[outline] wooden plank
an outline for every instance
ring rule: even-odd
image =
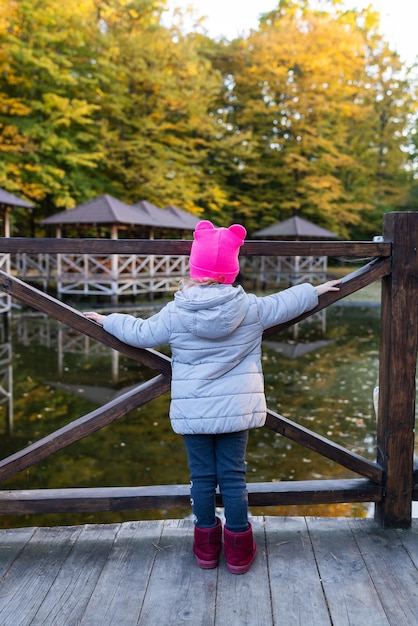
[[[130,626],[139,623],[141,609],[149,584],[149,579],[159,547],[164,521],[148,521],[136,522],[132,521],[122,524],[110,552],[105,566],[102,571],[86,608],[78,623],[83,626]]]
[[[55,254],[60,253],[101,255],[105,254],[166,255],[190,255],[191,240],[170,240],[126,239],[114,240],[97,238],[93,239],[85,238],[81,239],[71,238],[26,238],[13,237],[9,238],[0,238],[0,253],[17,253],[22,252],[31,253]],[[296,242],[263,240],[257,241],[247,240],[241,249],[241,255],[312,256],[343,256],[374,257],[391,256],[391,242],[335,241],[300,241]]]
[[[72,422],[16,453],[0,461],[0,483],[58,451],[82,439],[115,421],[138,407],[168,391],[170,387],[170,380],[160,374],[154,378],[125,393],[101,407]]]
[[[251,521],[253,528],[254,538],[257,544],[257,553],[255,561],[248,572],[244,575],[235,575],[227,572],[224,554],[221,555],[219,567],[216,608],[216,625],[222,626],[226,624],[245,626],[269,626],[274,624],[271,606],[271,593],[268,568],[268,561],[266,551],[266,543],[264,521],[262,517],[252,517]]]
[[[194,523],[190,520],[166,520],[164,524],[163,532],[161,538],[138,623],[142,626],[148,626],[189,623],[195,626],[212,626],[215,622],[217,581],[218,569],[204,570],[197,567],[192,550]]]
[[[403,212],[387,214],[384,220],[384,235],[393,241],[392,274],[382,280],[381,335],[379,370],[379,399],[377,429],[377,439],[378,461],[385,467],[386,485],[386,497],[376,509],[376,519],[385,527],[409,527],[411,523],[411,509],[413,490],[413,473],[417,355],[418,341],[418,329],[416,315],[418,308],[418,257],[417,252],[418,230],[418,213]]]
[[[349,626],[357,624],[367,624],[367,626],[382,626],[394,623],[389,621],[381,604],[373,582],[368,571],[362,554],[351,531],[346,519],[331,519],[325,518],[319,519],[309,518],[307,522],[319,575],[323,587],[333,626]],[[369,545],[367,549],[372,550],[373,546]]]
[[[286,518],[266,517],[267,550],[269,567],[269,573],[274,624],[310,626],[324,626],[336,623],[330,620],[318,573],[307,526],[304,518]]]
[[[35,528],[20,528],[18,529],[8,529],[0,530],[0,579],[4,579],[7,575],[8,570],[19,554],[24,548],[26,544],[31,538],[35,531]],[[0,607],[2,594],[0,590]]]
[[[348,520],[348,524],[351,528],[364,560],[390,625],[409,626],[417,624],[418,608],[418,572],[395,529],[381,528],[372,520],[360,520]]]
[[[267,506],[340,503],[355,502],[376,502],[382,499],[383,488],[365,479],[331,479],[329,480],[285,481],[265,483],[249,483],[247,487],[251,506]]]
[[[70,553],[62,560],[60,568],[42,603],[31,621],[31,626],[43,626],[47,624],[79,624],[81,618],[94,590],[103,568],[107,561],[119,528],[118,524],[99,525],[80,527],[80,531]],[[102,623],[97,620],[96,624]]]
[[[250,240],[245,242],[241,249],[240,254],[244,255],[275,256],[328,256],[333,257],[344,256],[365,258],[378,257],[389,257],[391,254],[391,242],[336,241],[273,241],[269,240],[251,241]]]
[[[375,259],[365,266],[343,278],[341,286],[338,292],[329,292],[320,296],[318,305],[313,309],[304,313],[296,318],[287,322],[276,325],[266,330],[263,334],[264,339],[284,330],[324,309],[334,303],[389,274],[391,269],[391,258]]]
[[[318,434],[288,419],[281,415],[268,410],[265,426],[270,429],[329,459],[334,461],[342,466],[370,479],[378,484],[382,484],[383,478],[382,467],[356,454]]]
[[[411,560],[414,564],[418,572],[418,520],[412,520],[412,527],[408,529],[399,529],[396,531],[399,539],[407,552]]]
[[[52,585],[61,568],[62,562],[70,552],[82,528],[38,528],[29,543],[24,546],[19,556],[8,570],[7,575],[2,582],[0,597],[0,624],[13,624],[13,626],[26,626],[31,623],[44,600],[47,596]]]
[[[417,624],[418,606],[418,577],[416,557],[418,546],[418,520],[414,520],[410,530],[382,529],[371,519],[333,519],[260,517],[251,519],[259,549],[256,560],[247,574],[238,576],[227,573],[223,554],[216,570],[202,570],[197,567],[192,551],[193,525],[191,520],[155,521],[67,528],[19,529],[0,532],[0,555],[3,541],[7,536],[7,546],[14,545],[15,558],[10,560],[0,585],[0,624],[18,626],[41,625],[119,626],[190,623],[197,626],[220,626],[224,624],[256,626],[290,625],[317,626],[333,625],[410,626]]]
[[[190,508],[190,485],[157,485],[155,486],[83,488],[57,489],[9,490],[0,492],[0,515],[47,513],[118,511],[130,510],[172,508]]]
[[[80,312],[68,305],[10,275],[0,270],[0,289],[17,300],[40,311],[73,329],[84,334],[121,353],[169,377],[171,376],[171,359],[155,350],[137,348],[124,343],[105,331],[102,326],[88,319]]]
[[[190,508],[190,485],[157,485],[155,486],[84,488],[25,490],[10,490],[0,491],[0,515],[48,513],[113,511],[176,508]],[[362,502],[378,502],[382,496],[382,488],[364,479],[339,479],[331,480],[289,481],[265,483],[249,483],[247,487],[250,506],[265,506]],[[217,505],[222,506],[221,496],[217,494]]]

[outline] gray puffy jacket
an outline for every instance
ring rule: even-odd
[[[261,344],[263,331],[268,327],[293,319],[302,313],[315,307],[319,301],[316,290],[311,284],[302,284],[265,297],[248,294],[240,287],[217,285],[194,286],[176,293],[173,301],[166,305],[160,312],[145,320],[124,314],[112,314],[106,317],[104,329],[124,342],[137,347],[148,348],[170,344],[172,355],[172,373],[170,418],[174,432],[181,434],[200,434],[234,432],[264,425],[266,415],[266,406],[263,375],[261,365]]]

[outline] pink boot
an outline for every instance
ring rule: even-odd
[[[193,551],[196,557],[197,563],[200,568],[207,569],[211,569],[217,567],[219,562],[219,557],[222,546],[222,526],[220,518],[216,518],[216,526],[209,528],[201,528],[197,526],[194,527],[194,538]]]
[[[225,554],[228,571],[235,574],[242,574],[248,571],[256,556],[256,544],[253,539],[252,527],[249,523],[249,528],[246,532],[235,533],[230,531],[225,527],[224,532]]]

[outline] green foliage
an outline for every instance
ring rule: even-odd
[[[258,29],[246,38],[217,42],[196,32],[184,34],[180,28],[162,26],[163,0],[0,0],[0,186],[37,203],[36,220],[106,192],[132,203],[144,199],[163,207],[171,203],[214,220],[218,224],[241,220],[250,232],[296,213],[346,237],[365,238],[380,231],[382,215],[388,211],[416,207],[413,172],[417,156],[415,126],[416,81],[380,36],[378,14],[369,9],[355,13],[336,0],[314,5],[307,0],[280,0],[277,9],[264,16]],[[16,224],[20,234],[33,234],[22,216]]]
[[[41,208],[40,215],[63,208],[69,208],[89,194],[95,193],[97,187],[89,178],[103,157],[102,147],[95,125],[95,115],[99,108],[93,96],[97,83],[93,61],[93,53],[84,24],[89,18],[86,5],[75,0],[37,2],[22,0],[14,3],[6,3],[9,9],[9,23],[1,32],[1,65],[8,70],[3,73],[1,90],[8,100],[1,110],[0,126],[8,128],[17,141],[5,153],[5,159],[0,176],[0,185],[7,188],[11,179],[22,193],[36,202]],[[5,151],[0,142],[0,152]]]

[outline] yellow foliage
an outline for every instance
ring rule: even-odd
[[[166,29],[159,22],[164,2],[133,0],[0,0],[0,151],[2,155],[1,176],[13,177],[12,185],[33,199],[46,198],[57,207],[68,207],[107,189],[129,201],[144,197],[163,207],[169,202],[225,221],[242,218],[249,228],[262,226],[297,211],[341,233],[373,207],[382,212],[400,197],[408,155],[403,148],[411,114],[418,108],[402,79],[399,59],[384,45],[378,31],[378,15],[368,8],[360,14],[340,9],[338,2],[327,3],[327,10],[314,9],[309,1],[282,2],[248,37],[218,44],[198,33],[183,35],[180,28]]]

